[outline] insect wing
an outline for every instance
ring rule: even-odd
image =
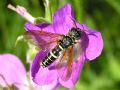
[[[67,81],[70,77],[72,73],[72,69],[73,61],[74,57],[73,59],[74,54],[73,56],[74,53],[73,52],[73,47],[70,48],[64,51],[62,56],[60,58],[57,64],[56,63],[56,68],[60,77],[63,81]]]
[[[32,31],[27,31],[24,36],[25,36],[25,38],[35,45],[43,49],[49,49],[55,46],[59,40],[63,35],[59,34],[58,34],[47,32],[40,30],[30,30]]]

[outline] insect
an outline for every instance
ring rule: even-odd
[[[81,39],[83,32],[84,31],[76,27],[72,27],[68,32],[68,34],[66,35],[51,33],[52,32],[47,32],[40,30],[34,30],[28,31],[24,34],[26,35],[28,39],[32,39],[38,47],[42,48],[43,50],[44,48],[47,49],[49,51],[45,58],[40,62],[40,65],[45,68],[49,66],[56,60],[57,60],[57,64],[55,66],[58,71],[58,73],[60,73],[61,78],[64,80],[68,80],[70,78],[72,71],[72,66],[74,58],[74,45]],[[63,69],[65,73],[64,74],[62,73],[61,75],[61,71],[63,71]]]

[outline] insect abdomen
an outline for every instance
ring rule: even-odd
[[[62,51],[63,50],[61,46],[60,45],[56,46],[51,52],[49,52],[47,56],[43,59],[42,64],[43,67],[47,67],[48,66],[58,58],[60,51]]]
[[[60,40],[58,45],[49,53],[48,54],[45,58],[44,60],[43,58],[42,65],[43,67],[47,67],[48,66],[58,58],[60,52],[66,48],[67,48],[72,45],[73,41],[72,40],[69,36],[64,36],[62,40]]]

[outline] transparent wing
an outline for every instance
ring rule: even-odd
[[[73,54],[74,54],[73,50],[73,46],[64,51],[62,56],[60,58],[56,65],[56,70],[57,68],[58,73],[62,80],[67,81],[70,77],[72,73],[72,68],[74,56]]]
[[[58,34],[47,32],[40,30],[30,30],[32,31],[27,31],[24,35],[27,40],[30,40],[28,41],[35,45],[43,49],[51,49],[49,48],[54,47],[54,45],[56,45],[59,40],[64,36],[60,34]]]

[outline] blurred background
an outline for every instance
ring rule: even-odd
[[[66,3],[70,3],[73,7],[76,19],[77,20],[82,24],[86,24],[91,28],[95,29],[101,32],[104,40],[104,48],[102,53],[100,57],[93,61],[85,63],[85,65],[81,73],[80,79],[76,85],[73,90],[120,90],[120,30],[120,0],[50,0],[51,8],[53,13],[59,8],[65,4]],[[0,0],[0,54],[7,53],[11,53],[17,55],[23,62],[26,67],[27,71],[29,69],[29,65],[26,62],[26,54],[27,46],[25,42],[19,43],[15,48],[14,45],[17,38],[17,37],[25,32],[24,28],[24,24],[26,21],[20,16],[14,12],[8,9],[7,6],[10,3],[16,6],[17,4],[24,6],[33,16],[37,17],[39,16],[44,17],[45,9],[42,0]],[[66,90],[65,88],[61,88],[58,90]]]

